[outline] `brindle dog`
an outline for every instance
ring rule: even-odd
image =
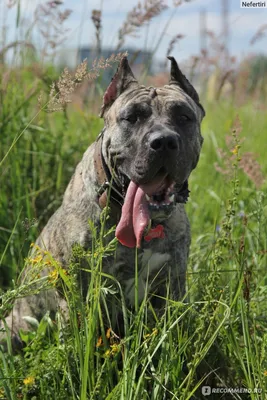
[[[182,298],[185,294],[186,267],[190,242],[190,229],[184,206],[189,193],[187,183],[190,173],[197,165],[203,140],[200,131],[200,124],[205,112],[199,101],[197,92],[182,73],[173,57],[169,57],[171,64],[170,84],[159,88],[141,86],[135,78],[128,64],[127,58],[123,58],[104,96],[101,114],[105,122],[105,126],[98,138],[86,151],[67,188],[61,206],[50,219],[36,242],[38,246],[49,251],[66,269],[72,253],[73,244],[78,243],[87,249],[91,247],[91,234],[88,223],[89,218],[99,225],[101,210],[109,203],[111,211],[107,226],[116,225],[116,235],[118,242],[115,258],[104,259],[103,271],[115,277],[119,281],[129,307],[133,306],[135,299],[135,258],[137,246],[139,275],[138,280],[138,302],[142,301],[146,289],[150,295],[166,296],[167,280],[170,294],[174,299]],[[7,317],[6,322],[12,333],[13,343],[18,343],[18,329],[28,329],[24,316],[39,318],[48,310],[53,313],[60,307],[65,308],[64,300],[56,290],[49,290],[36,295],[16,300],[12,313]],[[83,279],[85,292],[88,285],[88,279]]]

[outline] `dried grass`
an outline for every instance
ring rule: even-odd
[[[102,26],[101,22],[102,18],[102,14],[101,10],[95,10],[92,10],[91,19],[94,25],[95,29],[96,43],[97,55],[100,56],[101,52],[101,32]]]
[[[93,62],[92,68],[88,72],[87,65],[87,60],[84,60],[77,68],[73,75],[72,75],[66,67],[56,83],[55,82],[52,84],[49,96],[49,100],[44,109],[48,112],[61,111],[66,108],[67,104],[71,102],[71,98],[76,88],[79,87],[84,80],[93,81],[100,75],[101,71],[111,67],[115,63],[119,62],[124,57],[128,55],[125,51],[124,53],[112,54],[108,59],[101,58]]]
[[[184,35],[182,34],[176,34],[170,41],[168,46],[166,54],[166,58],[168,58],[168,56],[170,56],[173,51],[176,44],[177,43],[182,39],[184,38]],[[167,60],[166,63],[167,65]]]
[[[221,158],[221,163],[215,163],[214,166],[217,171],[228,179],[232,179],[233,169],[233,163],[235,162],[237,153],[239,152],[239,147],[235,143],[234,137],[237,137],[240,145],[244,140],[244,138],[240,138],[240,133],[242,132],[242,128],[241,121],[237,115],[234,121],[232,130],[233,134],[232,136],[227,135],[225,138],[226,148],[227,146],[228,151],[221,149],[222,148],[217,149],[220,160]],[[260,164],[256,161],[257,155],[251,152],[247,152],[242,154],[238,161],[239,161],[238,166],[247,176],[255,185],[257,189],[261,187],[264,184],[265,180]]]
[[[121,48],[124,44],[126,36],[130,35],[131,36],[135,36],[138,29],[142,27],[147,23],[151,21],[154,17],[158,16],[163,11],[168,8],[164,1],[165,0],[144,0],[144,3],[139,2],[127,15],[126,20],[123,25],[120,29],[118,35],[119,42],[118,40],[117,50]]]
[[[267,24],[265,24],[261,26],[256,32],[253,36],[250,41],[250,44],[253,45],[259,40],[263,38],[266,34],[267,28]]]
[[[35,14],[35,20],[39,31],[41,35],[44,40],[44,45],[42,50],[42,54],[43,58],[47,56],[54,56],[60,45],[62,45],[67,38],[66,34],[69,32],[69,28],[65,28],[65,23],[72,11],[69,9],[61,10],[60,6],[64,3],[61,1],[48,1],[44,4],[40,4],[36,7]]]

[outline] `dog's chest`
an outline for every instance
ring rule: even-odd
[[[135,249],[131,249],[119,248],[116,255],[116,260],[112,267],[112,275],[116,277],[123,289],[126,302],[130,305],[135,305],[135,296],[138,295],[138,302],[141,303],[145,296],[151,294],[162,279],[163,276],[165,281],[168,274],[168,270],[172,256],[170,251],[164,251],[154,250],[151,245],[151,248],[135,251]]]

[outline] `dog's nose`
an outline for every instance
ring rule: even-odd
[[[150,146],[153,150],[158,151],[162,151],[166,150],[169,151],[173,150],[177,150],[178,146],[178,139],[175,134],[169,134],[171,133],[165,134],[160,133],[156,132],[158,133],[153,133],[150,137]]]

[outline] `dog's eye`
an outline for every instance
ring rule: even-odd
[[[180,115],[177,117],[177,121],[180,123],[184,123],[192,121],[190,120],[192,119],[188,116],[184,114],[185,115]]]
[[[133,114],[129,115],[123,118],[123,120],[124,120],[132,124],[135,124],[139,119],[139,118],[138,114]]]

